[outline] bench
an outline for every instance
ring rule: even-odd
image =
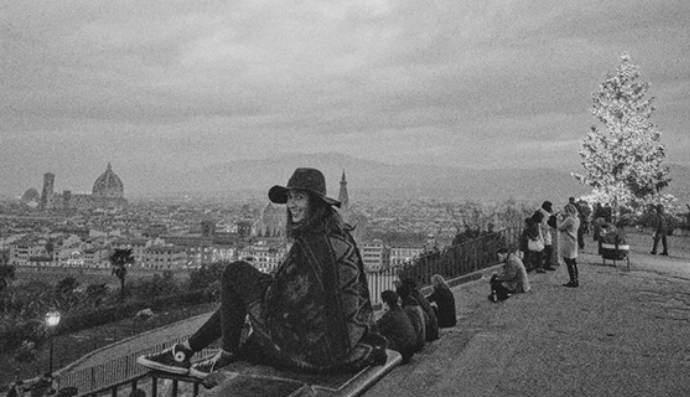
[[[616,260],[626,260],[626,267],[627,271],[630,271],[630,255],[629,257],[630,246],[626,244],[617,244],[605,243],[601,242],[599,248],[599,252],[602,258],[602,264],[606,266],[606,260],[610,260],[613,262],[613,266],[616,267]]]

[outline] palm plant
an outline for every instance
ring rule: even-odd
[[[111,265],[112,270],[112,274],[116,276],[120,281],[120,300],[123,301],[125,297],[125,280],[127,273],[127,265],[130,265],[134,263],[134,258],[132,254],[132,249],[122,249],[116,248],[110,256],[109,258]]]

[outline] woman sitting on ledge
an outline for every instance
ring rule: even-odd
[[[511,248],[502,248],[497,251],[498,261],[504,263],[500,273],[493,274],[490,281],[492,291],[496,291],[499,298],[507,298],[510,294],[528,292],[531,288],[525,267],[521,259],[515,253],[515,249]]]
[[[433,287],[433,293],[428,297],[428,301],[435,304],[434,308],[438,321],[439,328],[451,327],[455,326],[457,322],[456,316],[455,301],[453,294],[445,280],[440,274],[433,274],[431,280]]]
[[[246,262],[235,262],[226,266],[222,279],[221,306],[189,339],[158,354],[138,357],[137,362],[146,367],[165,372],[202,378],[233,361],[246,360],[314,372],[332,372],[355,371],[369,365],[385,363],[386,339],[374,332],[375,323],[361,257],[353,239],[334,206],[338,207],[341,203],[326,196],[325,178],[320,171],[310,168],[297,168],[285,187],[273,186],[267,194],[273,203],[287,204],[286,232],[293,245],[274,276],[262,273]],[[213,358],[191,365],[190,357],[222,336],[222,348]],[[242,329],[248,316],[252,332],[246,340],[241,341]]]

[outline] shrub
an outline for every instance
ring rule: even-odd
[[[35,343],[27,340],[23,340],[20,346],[17,350],[14,357],[17,362],[31,362],[36,360],[37,356],[37,352]]]

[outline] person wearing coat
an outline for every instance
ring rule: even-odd
[[[532,216],[525,219],[525,228],[521,236],[520,243],[520,249],[524,254],[524,260],[528,270],[536,270],[537,273],[545,273],[543,266],[543,261],[544,241],[543,234],[541,230],[541,223],[543,216],[538,210]]]
[[[522,293],[531,291],[531,287],[525,266],[520,258],[516,254],[514,249],[502,248],[497,251],[497,258],[503,265],[500,272],[492,276],[491,283],[498,284],[509,293]],[[493,290],[496,286],[492,285]]]
[[[366,279],[360,254],[348,227],[335,209],[341,203],[326,196],[325,178],[319,170],[311,168],[297,168],[285,186],[273,186],[268,193],[270,201],[287,206],[286,234],[293,244],[274,275],[264,274],[246,262],[236,262],[226,265],[221,281],[221,307],[188,339],[157,354],[138,357],[137,362],[145,367],[165,372],[202,378],[235,360],[249,360],[301,371],[318,372],[348,372],[386,361],[386,339],[377,333]],[[222,340],[222,348],[211,358],[192,365],[190,358],[218,338]],[[253,331],[248,336],[243,333],[246,317]]]
[[[542,232],[544,241],[543,262],[544,264],[543,269],[549,271],[553,271],[557,270],[553,267],[554,245],[554,235],[551,227],[549,224],[549,220],[553,215],[552,203],[549,201],[544,201],[538,211],[542,213],[542,219],[540,225]]]
[[[440,274],[435,274],[431,276],[431,280],[433,288],[432,294],[427,297],[428,301],[435,304],[435,312],[437,316],[439,328],[452,327],[457,324],[455,302],[453,294],[445,280]]]
[[[567,204],[564,208],[564,212],[561,220],[557,223],[557,228],[560,234],[559,254],[563,258],[567,268],[570,280],[563,286],[570,287],[579,287],[579,275],[576,261],[578,254],[578,237],[577,233],[580,223],[577,208],[572,204]]]
[[[649,252],[653,255],[657,254],[657,249],[659,241],[661,240],[663,252],[659,255],[668,256],[667,236],[668,232],[668,223],[666,217],[664,213],[664,208],[662,204],[660,204],[655,207],[656,212],[654,221],[655,231],[653,242],[653,249]]]
[[[428,316],[424,312],[419,303],[415,299],[411,297],[409,287],[406,285],[401,285],[396,290],[396,292],[400,298],[402,307],[407,314],[415,330],[416,340],[417,341],[415,345],[416,349],[415,352],[422,350],[426,342],[426,325],[429,320]]]
[[[409,316],[399,304],[400,299],[397,293],[391,290],[386,290],[381,293],[381,298],[386,308],[385,312],[382,316],[376,323],[379,331],[388,341],[388,347],[400,353],[404,362],[407,363],[414,353],[419,350],[418,343],[418,336],[413,324]]]
[[[436,315],[429,302],[417,288],[416,280],[409,278],[407,278],[401,282],[401,285],[405,285],[409,288],[410,296],[418,302],[425,314],[426,332],[426,341],[429,342],[439,339],[439,327]]]

